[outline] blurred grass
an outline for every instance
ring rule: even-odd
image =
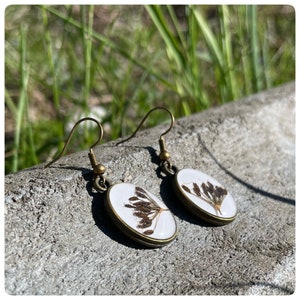
[[[93,115],[103,123],[105,130],[104,142],[129,134],[148,110],[157,105],[168,106],[176,117],[188,115],[295,79],[295,10],[289,6],[256,6],[252,5],[222,6],[82,6],[71,5],[51,6],[17,5],[6,7],[5,16],[5,172],[10,173],[50,159],[63,146],[64,140],[73,124],[81,117]],[[95,139],[94,132],[87,124],[79,129],[69,151],[86,150]],[[165,121],[167,115],[156,113],[147,122],[149,127]]]

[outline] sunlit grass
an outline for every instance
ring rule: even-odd
[[[129,134],[148,110],[157,105],[164,105],[170,108],[177,118],[227,102],[294,79],[295,75],[295,12],[291,7],[263,6],[181,6],[83,6],[10,6],[6,9],[5,64],[6,154],[6,173],[14,172],[52,158],[55,152],[60,150],[71,126],[80,118],[91,114],[103,123],[105,129],[104,142]],[[86,125],[72,144],[70,150],[86,149],[94,139]],[[163,121],[166,115],[154,114],[147,124],[153,126]]]

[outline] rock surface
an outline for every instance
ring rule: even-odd
[[[230,191],[238,205],[238,214],[233,222],[224,226],[212,226],[196,218],[183,208],[173,191],[168,178],[163,177],[159,171],[157,155],[159,134],[169,125],[165,124],[139,133],[128,142],[118,146],[113,142],[95,147],[97,159],[107,167],[107,178],[112,182],[130,182],[145,188],[162,199],[174,215],[178,226],[178,237],[165,247],[154,249],[144,247],[134,243],[117,230],[110,220],[103,206],[103,196],[91,188],[91,170],[86,151],[63,157],[54,165],[46,169],[41,165],[5,177],[5,289],[8,294],[45,295],[180,295],[276,295],[293,294],[295,286],[295,84],[291,83],[185,118],[176,120],[176,125],[166,137],[167,150],[171,153],[171,160],[177,168],[191,168],[198,169],[214,177]]]

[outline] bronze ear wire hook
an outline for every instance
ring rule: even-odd
[[[58,157],[53,160],[47,164],[46,164],[44,168],[48,167],[60,159],[63,154],[68,146],[75,130],[77,126],[81,123],[85,121],[91,121],[95,122],[98,126],[99,130],[99,135],[97,141],[91,146],[90,146],[88,155],[92,166],[93,168],[94,177],[93,182],[95,188],[99,191],[106,191],[107,187],[105,183],[105,179],[103,175],[106,171],[106,167],[103,165],[98,163],[95,155],[93,149],[101,140],[103,136],[103,128],[101,124],[96,119],[89,117],[85,117],[87,118],[83,118],[76,122],[69,134],[69,135],[62,150],[59,154]]]
[[[144,117],[132,135],[125,139],[115,144],[118,145],[127,141],[134,137],[145,121],[152,112],[159,109],[164,110],[168,112],[171,120],[170,127],[160,135],[159,141],[160,151],[159,157],[161,161],[160,165],[163,171],[168,175],[174,175],[174,172],[175,173],[171,164],[169,161],[170,157],[170,154],[166,149],[164,137],[173,127],[175,122],[175,119],[173,115],[170,110],[163,106],[159,106],[152,108]]]

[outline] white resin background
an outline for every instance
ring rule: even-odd
[[[193,194],[188,192],[181,186],[187,186],[192,192],[194,183],[198,185],[203,195],[202,183],[207,184],[209,181],[212,185],[224,188],[222,184],[221,184],[216,180],[212,177],[198,170],[192,169],[181,169],[176,175],[176,179],[178,187],[181,193],[193,203],[201,209],[215,216],[223,218],[232,218],[236,215],[237,211],[236,203],[230,193],[227,190],[227,194],[221,204],[219,211],[214,208],[214,206],[203,200],[199,197]]]
[[[176,234],[177,230],[176,222],[172,214],[160,199],[143,188],[138,187],[133,184],[127,183],[118,183],[111,187],[108,192],[108,199],[109,205],[116,216],[122,223],[130,227],[134,231],[150,238],[162,240],[170,239]],[[142,211],[141,203],[144,204],[144,211]],[[152,226],[149,226],[150,222]]]

